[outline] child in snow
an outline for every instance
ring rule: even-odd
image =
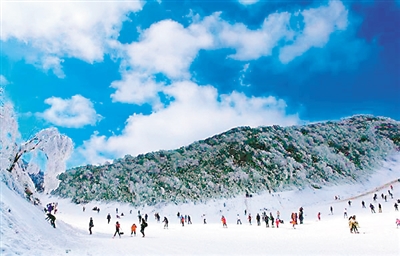
[[[237,214],[237,225],[241,224],[240,225],[242,224],[239,214]]]
[[[276,227],[279,228],[280,219],[279,221],[278,217],[275,222],[276,223]]]
[[[223,227],[227,228],[226,218],[223,216],[222,215],[221,221],[223,225]]]
[[[396,223],[397,229],[400,225],[400,219],[398,217],[396,220]]]
[[[137,227],[135,223],[131,226],[131,237],[133,233],[135,237],[136,235],[136,231]]]

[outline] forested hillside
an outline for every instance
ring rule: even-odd
[[[128,155],[111,163],[100,166],[89,165],[72,169],[59,175],[60,185],[53,193],[65,197],[71,198],[78,203],[96,200],[130,202],[136,205],[192,201],[197,202],[214,198],[231,197],[240,194],[282,190],[292,187],[314,186],[317,190],[321,185],[348,182],[355,182],[370,172],[372,168],[377,167],[388,154],[400,150],[400,123],[387,118],[368,116],[356,116],[337,122],[328,122],[302,126],[284,127],[276,126],[252,128],[248,127],[240,127],[175,150],[153,152],[135,157]]]

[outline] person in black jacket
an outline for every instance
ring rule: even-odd
[[[94,225],[92,217],[90,217],[89,226],[89,230],[91,236],[92,233],[92,227],[94,227]]]
[[[145,237],[144,229],[145,231],[145,229],[148,225],[146,221],[144,221],[146,220],[142,218],[142,220],[140,232],[142,233],[142,237]]]

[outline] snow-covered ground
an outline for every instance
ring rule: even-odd
[[[396,228],[395,220],[400,217],[400,212],[394,210],[394,201],[400,197],[400,183],[396,181],[400,176],[400,154],[387,160],[384,167],[378,170],[364,182],[358,184],[319,188],[258,195],[254,195],[250,198],[241,197],[210,202],[206,204],[198,204],[170,205],[159,208],[149,207],[135,208],[127,204],[92,202],[86,205],[84,212],[82,205],[75,205],[68,200],[43,196],[41,199],[43,206],[34,206],[21,198],[2,184],[1,191],[1,255],[191,255],[400,255],[400,228]],[[263,222],[259,227],[255,221],[256,214],[265,211],[276,216],[278,209],[284,222],[277,228],[267,228]],[[149,226],[145,229],[146,237],[142,238],[139,232],[136,237],[130,237],[130,226],[134,223],[138,224],[137,211],[149,214]],[[45,218],[42,208],[49,202],[58,202],[56,229],[52,228]],[[355,214],[360,225],[360,234],[350,234],[347,219],[343,215],[345,207],[349,216]],[[304,225],[297,225],[295,230],[289,223],[291,212],[297,212],[303,206],[305,215]],[[177,218],[177,212],[191,216],[193,224],[182,227]],[[163,223],[158,223],[153,216],[157,211],[163,220],[164,215],[170,220],[169,229],[163,229]],[[125,234],[120,238],[111,239],[115,229],[114,223],[118,220],[121,224],[122,230]],[[393,188],[394,200],[389,195],[386,203],[381,194],[387,195],[391,184]],[[244,214],[245,208],[253,217],[253,225],[249,224]],[[91,216],[94,221],[93,235],[89,235],[88,225]],[[227,219],[228,228],[223,228],[220,219],[223,214]],[[376,206],[376,213],[372,214],[368,206],[371,202]],[[126,216],[116,220],[116,208]],[[236,214],[241,216],[242,225],[236,225]],[[109,212],[112,216],[111,223],[107,224],[106,216]],[[207,224],[202,223],[202,214],[206,214]],[[374,193],[378,194],[378,200],[373,202],[372,197]],[[378,203],[382,204],[383,212],[378,213]],[[90,210],[95,206],[100,207],[100,212]],[[361,208],[361,201],[365,201],[367,208]],[[317,220],[317,212],[321,212],[321,221]],[[335,200],[334,196],[340,196],[341,200]],[[329,214],[332,205],[334,214]],[[353,205],[347,205],[350,198]]]

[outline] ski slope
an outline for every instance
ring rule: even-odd
[[[268,194],[254,195],[250,198],[241,197],[212,201],[206,204],[197,204],[169,205],[157,208],[153,207],[134,208],[127,204],[92,202],[86,205],[84,211],[81,205],[75,205],[68,200],[55,197],[42,196],[41,200],[43,206],[35,206],[21,198],[2,184],[1,189],[1,255],[268,255],[400,255],[400,228],[396,228],[395,220],[400,217],[400,212],[394,210],[395,199],[400,198],[400,184],[397,180],[400,176],[400,154],[388,158],[383,167],[362,183],[323,188],[318,190],[308,189]],[[260,227],[256,225],[255,218],[257,213],[262,213],[265,209],[276,217],[278,209],[285,223],[278,228],[266,228],[263,222]],[[136,237],[130,237],[130,226],[134,223],[138,224],[137,211],[149,215],[149,227],[145,229],[146,237],[142,238],[139,232]],[[59,202],[55,230],[46,220],[42,207],[50,202]],[[360,225],[360,234],[350,234],[347,219],[343,215],[345,207],[349,216],[355,214]],[[289,223],[291,212],[297,212],[301,205],[304,209],[305,217],[304,224],[297,225],[295,230]],[[176,215],[178,211],[182,214],[191,216],[193,224],[181,226]],[[170,221],[168,230],[163,228],[163,223],[158,223],[154,218],[155,211],[159,213],[162,220],[165,215]],[[120,238],[113,238],[115,220],[120,221],[122,230],[125,234]],[[380,195],[389,189],[393,186],[394,199],[389,198],[386,203]],[[93,235],[89,235],[88,225],[91,216],[94,221]],[[244,214],[244,210],[253,215],[253,225],[249,224]],[[228,228],[223,228],[220,219],[223,214],[227,218]],[[372,214],[368,208],[369,203],[374,203],[377,213]],[[116,220],[116,208],[126,216]],[[236,214],[241,216],[242,225],[236,225]],[[378,193],[378,202],[372,202],[373,193]],[[107,224],[106,216],[109,212],[112,216],[111,223]],[[378,213],[378,203],[382,203],[383,213]],[[202,214],[206,214],[207,224],[202,224]],[[363,199],[368,207],[363,210],[360,204]],[[95,206],[100,207],[100,212],[90,210]],[[317,212],[321,212],[321,221],[317,220]],[[341,200],[334,200],[335,195],[340,196]],[[352,206],[348,207],[348,200],[352,200]],[[333,216],[330,212],[331,205],[334,209]]]

